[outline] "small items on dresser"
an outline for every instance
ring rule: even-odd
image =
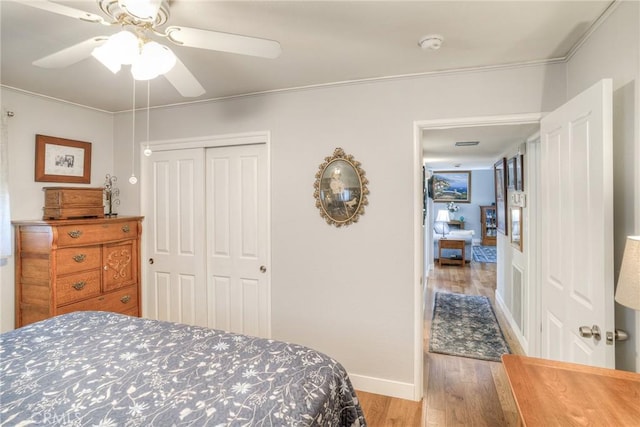
[[[45,199],[43,219],[61,219],[84,218],[104,218],[103,188],[67,187],[44,187]]]
[[[119,196],[119,189],[115,186],[115,182],[117,182],[117,177],[107,174],[105,178],[104,191],[104,195],[106,203],[107,212],[106,212],[105,216],[110,217],[114,217],[118,215],[114,211],[114,206],[120,205],[120,201],[117,197]]]

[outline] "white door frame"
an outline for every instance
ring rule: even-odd
[[[423,195],[422,170],[423,161],[422,134],[424,130],[428,130],[495,125],[511,125],[539,123],[544,113],[527,113],[492,116],[482,116],[414,121],[414,230],[414,274],[415,282],[419,285],[415,288],[414,299],[414,380],[416,386],[416,401],[423,397],[423,365],[424,361],[423,348],[424,330],[423,283],[423,275],[425,270],[424,249],[424,229],[422,225]],[[539,289],[535,283],[531,283],[533,300],[529,303],[536,308]],[[529,258],[529,266],[536,266],[535,260]],[[535,312],[533,316],[537,317],[539,313]],[[539,324],[538,320],[534,324]]]
[[[270,131],[257,131],[244,133],[211,135],[189,138],[149,141],[148,146],[154,151],[163,151],[196,148],[212,148],[226,146],[235,146],[257,144],[265,144],[267,153],[266,177],[267,181],[267,218],[266,243],[267,251],[266,260],[267,266],[271,266],[271,207],[270,138]],[[268,297],[267,310],[268,315],[267,328],[267,337],[271,337],[271,269],[267,267],[267,293]],[[149,183],[142,180],[140,187],[141,207],[141,215],[145,215],[144,207],[147,206],[145,198],[150,194]],[[151,162],[144,161],[145,157],[143,152],[148,142],[140,143],[139,153],[141,160],[141,171],[140,176],[144,176]],[[146,239],[142,239],[142,259],[146,261],[148,251]],[[147,269],[143,267],[141,273],[143,283],[147,283]],[[143,305],[143,312],[144,316],[145,307]]]

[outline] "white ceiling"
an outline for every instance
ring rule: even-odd
[[[168,25],[178,25],[279,40],[283,53],[278,59],[265,59],[177,46],[158,40],[169,45],[205,88],[207,93],[196,100],[213,99],[274,90],[449,70],[564,59],[612,2],[608,0],[565,1],[216,1],[172,0]],[[33,66],[32,61],[94,36],[111,34],[119,30],[50,13],[7,0],[0,0],[1,28],[1,58],[0,81],[2,85],[48,96],[111,112],[124,111],[131,109],[132,80],[127,66],[115,76],[94,59],[89,58],[63,69],[44,69]],[[194,98],[184,98],[161,76],[151,82],[151,106],[191,102]],[[444,35],[444,43],[438,51],[425,51],[417,45],[421,36],[434,33]],[[95,1],[58,1],[64,5],[102,15]],[[146,85],[138,83],[137,107],[146,106]],[[486,148],[505,135],[490,137],[485,132]],[[434,155],[443,156],[443,149],[434,141],[431,150]],[[464,134],[453,139],[481,139],[477,136]],[[520,127],[510,127],[519,137],[524,133]],[[437,131],[428,135],[435,140]]]
[[[491,168],[495,162],[503,153],[506,148],[524,142],[539,130],[539,124],[498,125],[478,126],[427,130],[423,131],[423,158],[426,166],[432,170],[449,170],[459,168],[463,170],[484,169]],[[479,141],[478,146],[466,146],[456,147],[454,143],[458,142]]]

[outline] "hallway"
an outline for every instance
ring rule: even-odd
[[[429,273],[425,309],[424,337],[425,361],[424,369],[425,377],[425,396],[423,404],[423,426],[516,426],[518,414],[501,363],[437,354],[428,352],[430,330],[434,295],[436,291],[485,296],[490,299],[506,338],[513,353],[522,354],[522,351],[495,305],[494,293],[496,286],[496,264],[472,262],[463,268],[452,266],[437,267]]]
[[[523,354],[521,348],[501,317],[501,313],[495,308],[494,295],[496,284],[496,264],[472,262],[464,267],[452,266],[437,267],[429,273],[428,287],[425,293],[424,350],[424,398],[422,402],[399,399],[358,391],[358,395],[369,426],[374,427],[422,427],[485,426],[489,427],[516,426],[518,417],[514,401],[501,363],[432,353],[428,353],[430,328],[435,291],[487,296],[491,301],[505,336],[513,353]]]

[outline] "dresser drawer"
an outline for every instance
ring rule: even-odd
[[[85,270],[100,268],[102,264],[101,247],[99,246],[85,246],[87,247],[67,248],[58,250],[56,253],[57,275],[62,275]]]
[[[57,314],[62,314],[77,311],[105,311],[129,314],[138,309],[138,297],[137,286],[133,286],[100,296],[64,306],[57,309]]]
[[[115,222],[105,221],[104,223],[92,224],[66,225],[58,227],[58,237],[57,241],[59,246],[73,246],[123,240],[128,239],[135,239],[138,235],[138,221],[121,221]]]
[[[58,305],[62,305],[101,295],[100,294],[100,282],[102,270],[97,269],[90,271],[71,275],[59,278],[56,283],[56,301]]]

